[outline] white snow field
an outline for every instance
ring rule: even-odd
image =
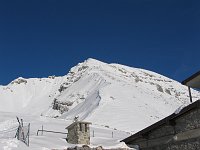
[[[183,86],[178,82],[156,73],[146,70],[137,68],[133,68],[117,64],[107,64],[91,58],[72,68],[67,75],[60,77],[50,76],[47,78],[37,78],[25,79],[21,77],[13,81],[6,86],[0,86],[0,145],[0,149],[28,149],[25,144],[13,138],[9,138],[1,135],[1,133],[14,129],[17,125],[17,121],[15,116],[19,116],[27,122],[31,122],[31,130],[30,145],[29,149],[62,149],[73,146],[65,141],[66,135],[60,134],[45,133],[44,135],[36,136],[36,132],[43,125],[45,129],[64,132],[67,132],[65,128],[72,123],[75,116],[79,116],[79,120],[92,122],[91,131],[91,147],[102,145],[105,148],[117,148],[121,147],[126,148],[125,144],[119,141],[173,113],[180,106],[189,104],[189,100],[187,87]],[[193,99],[196,100],[200,95],[198,91],[192,90]],[[96,135],[93,137],[93,130]],[[112,131],[114,136],[112,138]]]
[[[69,147],[75,147],[76,145],[70,144],[66,142],[66,134],[59,134],[43,132],[42,136],[42,132],[38,132],[38,136],[37,134],[37,129],[42,129],[42,125],[43,125],[43,129],[46,130],[54,131],[66,133],[67,131],[65,128],[73,122],[71,120],[67,120],[51,118],[39,116],[34,116],[21,114],[17,113],[17,114],[1,112],[0,123],[0,149],[3,150],[25,150],[23,149],[37,150],[60,149],[58,150],[66,149]],[[119,142],[121,138],[124,138],[130,135],[129,133],[123,131],[119,131],[111,129],[98,125],[92,125],[90,130],[91,134],[91,143],[90,147],[96,147],[101,145],[105,148],[127,148],[127,147],[123,142]],[[25,125],[29,123],[31,124],[30,131],[30,146],[28,147],[22,142],[12,137],[15,135],[18,124],[15,115],[20,116],[18,117],[23,118],[24,122],[24,126]],[[79,146],[81,147],[81,145],[77,145]]]

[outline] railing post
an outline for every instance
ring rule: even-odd
[[[43,124],[42,126],[42,137],[43,135]]]

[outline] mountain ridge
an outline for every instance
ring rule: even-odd
[[[138,68],[134,68],[118,64],[109,64],[90,58],[85,61],[71,68],[68,74],[60,77],[50,76],[47,78],[34,78],[26,79],[21,77],[14,80],[6,86],[0,86],[0,98],[5,105],[0,105],[0,111],[9,111],[27,113],[25,114],[39,115],[51,117],[60,117],[58,118],[73,120],[74,116],[79,116],[79,120],[84,120],[122,130],[127,131],[135,132],[161,119],[174,112],[179,107],[182,105],[186,105],[189,103],[189,99],[186,87],[182,85],[178,82],[154,72]],[[199,92],[193,90],[194,99],[198,99]]]

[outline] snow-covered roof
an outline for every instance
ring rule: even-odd
[[[143,137],[149,133],[151,131],[155,129],[164,124],[169,124],[173,125],[175,123],[174,120],[176,118],[184,114],[193,109],[198,108],[200,107],[200,100],[198,100],[193,103],[181,109],[181,111],[179,113],[175,112],[169,116],[163,119],[148,127],[138,132],[137,133],[130,136],[125,139],[121,140],[126,143],[126,144],[138,138]]]
[[[198,72],[194,74],[188,78],[183,81],[182,80],[182,84],[193,88],[200,88],[200,71],[198,71]]]

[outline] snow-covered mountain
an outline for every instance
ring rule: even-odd
[[[189,100],[187,87],[183,86],[178,82],[156,73],[147,70],[129,67],[117,64],[107,64],[94,59],[89,59],[72,68],[67,75],[60,77],[50,76],[47,78],[37,78],[25,79],[20,77],[6,86],[0,86],[0,111],[5,112],[18,112],[26,114],[47,116],[52,117],[57,117],[69,120],[73,120],[75,116],[79,116],[79,120],[86,120],[99,125],[108,126],[115,129],[126,131],[136,132],[165,117],[175,111],[179,106],[188,104]],[[196,99],[200,96],[199,92],[192,90],[193,98]]]

